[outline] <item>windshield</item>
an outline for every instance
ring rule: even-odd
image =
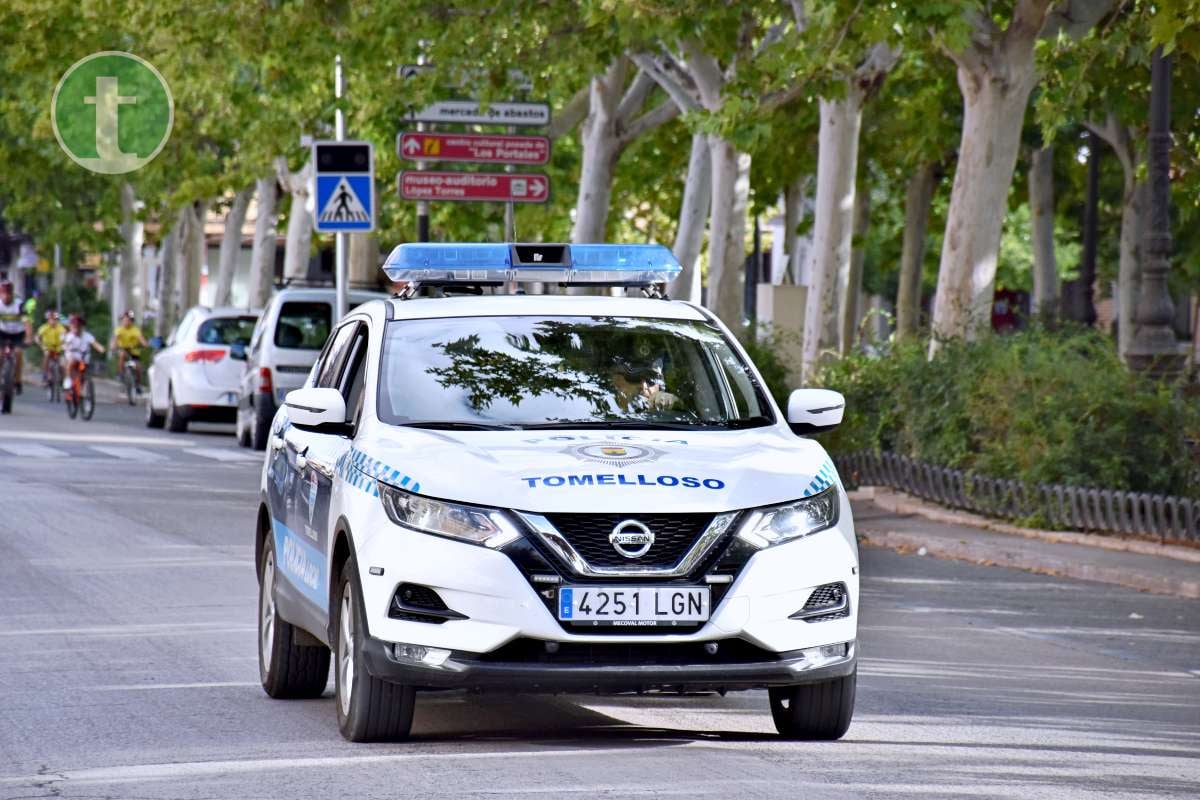
[[[748,427],[774,423],[770,407],[745,362],[734,351],[718,329],[697,321],[606,317],[528,317],[522,316],[421,319],[393,321],[386,327],[378,411],[384,423],[456,427],[560,427],[590,426],[667,427]]]
[[[231,345],[235,343],[244,345],[248,344],[257,320],[256,316],[241,316],[239,317],[230,317],[212,318],[202,323],[197,333],[197,341],[206,344]]]

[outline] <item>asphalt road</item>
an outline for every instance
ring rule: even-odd
[[[841,743],[784,743],[774,736],[764,693],[678,697],[421,697],[411,743],[348,745],[337,733],[331,696],[315,701],[272,701],[257,686],[252,543],[257,457],[236,448],[227,427],[176,436],[142,428],[139,410],[101,402],[92,422],[69,421],[62,409],[26,395],[13,416],[0,418],[0,763],[0,798],[57,796],[127,798],[667,797],[776,798],[830,797],[1193,798],[1200,796],[1200,603],[994,568],[865,550],[858,710],[849,734]]]

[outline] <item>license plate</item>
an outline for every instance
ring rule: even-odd
[[[624,626],[669,625],[707,621],[710,614],[710,589],[706,587],[591,587],[575,586],[560,588],[558,602],[558,618],[563,621]]]

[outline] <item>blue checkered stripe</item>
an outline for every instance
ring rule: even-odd
[[[374,496],[378,496],[377,480],[415,492],[419,492],[420,484],[412,478],[353,447],[341,456],[336,464],[337,475],[348,484]]]
[[[832,460],[827,460],[818,471],[804,492],[804,497],[812,496],[823,491],[832,485],[836,479],[836,471]]]

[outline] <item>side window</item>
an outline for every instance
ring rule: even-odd
[[[334,334],[332,340],[323,356],[317,375],[315,386],[323,388],[340,388],[338,381],[347,357],[352,342],[361,323],[351,322],[339,328]]]
[[[342,378],[341,391],[346,401],[347,417],[347,422],[357,422],[362,409],[365,392],[367,351],[368,347],[368,337],[367,330],[364,325],[352,343],[347,368]]]

